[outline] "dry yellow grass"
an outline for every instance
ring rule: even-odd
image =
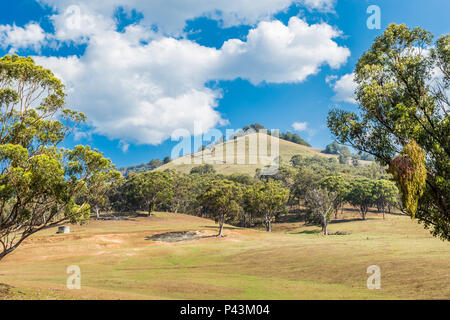
[[[227,226],[224,238],[215,238],[216,226],[213,221],[180,214],[158,213],[152,217],[140,217],[130,221],[93,221],[83,226],[72,226],[72,234],[56,235],[56,228],[47,229],[31,237],[23,246],[0,262],[0,282],[12,287],[0,286],[0,298],[13,299],[375,299],[450,299],[450,244],[431,237],[422,226],[404,216],[389,215],[385,222],[378,215],[370,214],[367,221],[350,220],[329,225],[331,234],[338,231],[348,234],[321,236],[317,227],[305,226],[300,222],[275,224],[273,233]],[[184,230],[202,231],[205,237],[196,240],[170,243],[148,240],[151,235]],[[77,264],[81,269],[82,289],[69,291],[66,286],[66,267]],[[368,265],[378,265],[381,269],[381,290],[368,290],[366,286]]]
[[[184,156],[176,159],[156,169],[161,171],[167,169],[173,169],[183,173],[189,173],[192,168],[207,163],[212,164],[216,171],[221,174],[244,173],[254,176],[256,168],[261,168],[274,163],[276,154],[272,153],[271,148],[271,139],[277,139],[279,147],[280,165],[286,166],[290,166],[290,159],[295,155],[301,155],[305,157],[309,157],[318,156],[326,158],[337,158],[337,156],[322,153],[320,149],[312,148],[269,136],[261,133],[252,133],[216,146],[211,150],[207,150]],[[359,161],[364,165],[372,163],[369,161]],[[232,152],[226,152],[232,148]],[[264,145],[267,150],[264,150]]]

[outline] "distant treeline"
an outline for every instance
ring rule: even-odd
[[[137,173],[142,172],[151,171],[171,161],[170,157],[166,156],[163,160],[157,158],[153,159],[147,163],[144,163],[121,168],[118,170],[123,174],[121,175],[127,176],[130,172],[134,172]]]
[[[301,145],[302,145],[310,147],[312,146],[297,134],[287,131],[287,132],[279,134],[279,138],[285,140]],[[250,132],[259,132],[262,130],[267,130],[267,134],[271,135],[271,131],[266,129],[264,126],[258,123],[253,123],[255,124],[248,125],[242,128],[245,133]]]
[[[309,157],[294,155],[291,160],[292,167],[281,167],[276,175],[263,176],[258,169],[254,176],[236,173],[231,175],[217,174],[213,166],[207,164],[194,167],[188,175],[171,170],[142,172],[138,173],[130,172],[124,183],[110,191],[102,209],[127,212],[134,211],[162,211],[177,212],[215,219],[221,225],[228,223],[244,227],[263,225],[270,232],[272,222],[277,221],[283,216],[292,212],[301,213],[305,221],[322,226],[322,230],[327,234],[327,224],[333,214],[336,219],[343,204],[350,204],[360,211],[363,220],[370,208],[375,207],[381,214],[395,207],[400,208],[399,193],[389,174],[379,165],[375,163],[365,166],[352,166],[340,163],[334,158],[327,158],[319,156]]]

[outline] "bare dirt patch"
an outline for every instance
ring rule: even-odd
[[[168,232],[147,237],[146,240],[158,241],[169,242],[175,242],[188,241],[195,240],[203,238],[211,237],[210,235],[206,235],[205,232],[201,231],[178,231],[176,232]]]

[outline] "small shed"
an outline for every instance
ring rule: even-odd
[[[58,227],[57,235],[58,234],[66,234],[70,233],[70,227],[68,226],[62,226]]]

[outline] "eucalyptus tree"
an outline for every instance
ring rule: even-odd
[[[263,181],[258,183],[244,187],[243,201],[244,226],[252,227],[255,217],[259,217],[263,215],[263,196],[262,189],[264,185]]]
[[[219,225],[219,232],[217,237],[223,237],[223,226],[227,219],[237,216],[243,208],[239,205],[242,198],[242,191],[239,185],[232,181],[224,179],[217,179],[212,181],[207,184],[205,192],[198,195],[200,201],[207,210],[208,212]]]
[[[373,155],[382,165],[389,166],[404,199],[409,199],[403,205],[409,214],[423,222],[426,228],[431,228],[433,235],[450,241],[450,112],[449,92],[450,88],[450,34],[442,35],[434,44],[432,34],[420,28],[409,29],[406,25],[391,24],[381,36],[377,37],[369,50],[360,57],[355,70],[356,98],[360,108],[360,113],[332,109],[328,117],[328,125],[339,142],[351,145],[357,150]]]
[[[374,197],[374,202],[378,209],[382,211],[383,219],[385,219],[386,208],[389,207],[389,208],[397,203],[398,195],[399,191],[394,182],[385,179],[381,179],[374,182],[374,187],[373,191]]]
[[[96,182],[106,175],[119,176],[110,160],[104,158],[98,151],[80,145],[71,150],[61,148],[60,144],[76,125],[84,121],[86,117],[81,113],[65,108],[65,100],[64,85],[55,77],[51,71],[35,64],[32,58],[7,55],[0,59],[0,240],[0,259],[12,252],[27,238],[40,230],[65,222],[85,222],[90,216],[90,202],[95,195]]]
[[[129,205],[130,208],[146,210],[151,217],[152,212],[159,207],[169,204],[173,198],[173,179],[168,172],[154,171],[150,171],[146,172],[138,173],[129,176],[125,188]]]
[[[308,209],[309,217],[309,222],[318,223],[321,227],[324,235],[328,235],[328,224],[331,218],[335,201],[335,198],[338,196],[334,193],[329,191],[325,188],[321,187],[314,187],[316,188],[309,189],[306,194],[306,205]]]
[[[366,216],[370,207],[374,205],[375,201],[373,192],[375,188],[374,180],[369,179],[365,178],[357,178],[350,183],[349,191],[346,196],[347,201],[354,206],[359,208],[363,220],[366,220]]]
[[[258,192],[260,193],[259,197],[261,201],[261,206],[260,213],[262,213],[263,217],[264,224],[267,232],[271,232],[272,228],[271,229],[272,222],[278,213],[285,209],[286,209],[286,205],[289,199],[289,189],[283,187],[281,182],[270,180],[264,184]]]
[[[349,193],[349,189],[350,185],[345,179],[342,175],[336,174],[338,175],[331,175],[324,178],[320,180],[319,184],[322,188],[326,188],[329,192],[330,191],[334,193],[333,201],[334,217],[336,220],[338,217],[338,213],[339,209],[342,209],[344,204],[346,200],[347,194]]]

